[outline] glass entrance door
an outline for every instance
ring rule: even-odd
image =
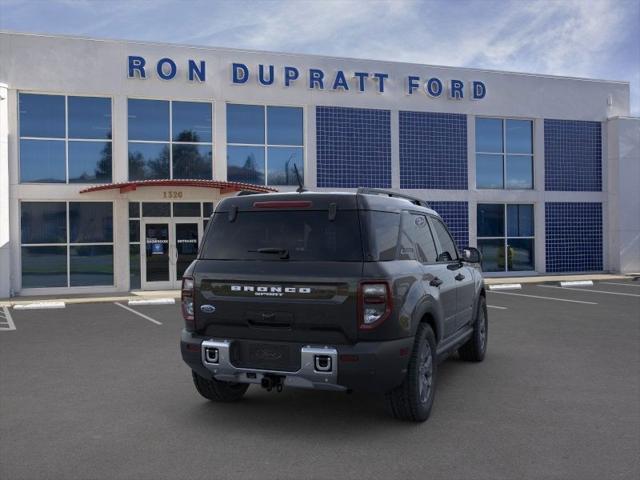
[[[174,279],[178,286],[175,288],[180,288],[180,283],[185,270],[197,256],[201,233],[200,231],[202,222],[198,220],[190,221],[185,221],[181,219],[175,222],[174,238],[175,250],[175,272]]]
[[[141,283],[142,289],[150,290],[155,289],[179,289],[184,271],[196,257],[202,233],[202,221],[198,218],[163,219],[156,218],[143,221],[142,232],[144,236],[143,243],[145,249],[142,258],[142,274]]]

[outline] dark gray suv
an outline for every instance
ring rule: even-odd
[[[315,192],[241,195],[220,201],[210,220],[197,259],[185,272],[182,289],[182,307],[185,324],[181,340],[182,359],[191,367],[196,390],[212,401],[238,401],[252,384],[279,391],[286,386],[341,391],[363,391],[384,393],[389,412],[398,419],[425,421],[429,416],[433,402],[438,362],[457,350],[463,360],[482,362],[487,347],[487,315],[484,284],[479,265],[480,253],[472,247],[459,252],[443,220],[421,200],[384,190],[359,189],[357,193],[319,193]]]

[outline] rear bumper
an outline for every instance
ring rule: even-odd
[[[413,344],[413,337],[383,342],[361,342],[351,345],[305,345],[300,349],[301,361],[299,370],[294,372],[236,367],[230,362],[229,347],[233,341],[229,339],[217,339],[199,336],[183,330],[181,340],[181,350],[183,359],[192,369],[205,378],[215,378],[222,381],[259,384],[264,376],[274,375],[282,377],[285,386],[339,391],[350,390],[370,392],[385,392],[399,385],[405,377],[409,358]],[[315,359],[319,356],[330,359],[331,370],[318,369]]]

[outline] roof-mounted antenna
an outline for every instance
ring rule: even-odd
[[[294,163],[293,167],[294,169],[299,186],[296,190],[297,194],[298,193],[306,192],[307,190],[304,186],[302,179],[300,175],[296,164]]]

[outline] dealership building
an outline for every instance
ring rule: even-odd
[[[195,254],[211,213],[220,199],[243,192],[293,191],[297,186],[296,167],[309,190],[354,192],[357,186],[390,189],[426,199],[447,223],[459,247],[478,246],[487,275],[504,276],[567,273],[640,271],[640,119],[630,117],[630,84],[623,82],[331,57],[125,41],[88,39],[0,32],[0,298],[20,295],[176,289],[182,273]]]

